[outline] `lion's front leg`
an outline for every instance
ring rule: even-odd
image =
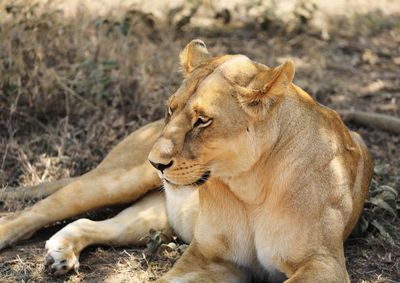
[[[250,276],[244,271],[235,266],[231,263],[219,258],[211,259],[205,257],[200,251],[196,242],[193,241],[185,252],[170,271],[156,282],[159,283],[170,283],[174,282],[187,283],[201,283],[222,282],[239,283],[250,282]]]
[[[66,182],[59,182],[45,187],[54,187],[48,193],[58,191],[32,206],[22,211],[0,219],[0,250],[5,247],[21,239],[26,238],[42,227],[64,219],[82,214],[90,210],[113,204],[132,202],[149,191],[160,186],[161,182],[155,170],[147,160],[148,153],[162,131],[163,121],[157,121],[141,128],[131,134],[118,144],[95,169],[82,176]],[[38,190],[39,196],[43,191],[43,186],[39,186]],[[0,197],[7,197],[1,194]],[[63,186],[59,191],[60,186]]]
[[[8,217],[0,222],[0,250],[5,247],[21,239],[26,238],[39,229],[54,222],[72,217],[94,209],[114,204],[131,202],[153,189],[157,188],[160,184],[160,180],[155,171],[147,161],[143,164],[131,168],[121,169],[117,169],[109,171],[95,170],[73,182],[45,199],[41,200],[33,206],[24,210],[14,216]]]
[[[345,267],[345,263],[344,256],[337,257],[330,255],[325,255],[322,253],[314,256],[310,256],[307,260],[300,264],[295,272],[285,283],[308,283],[306,282],[324,283],[328,282],[333,283],[343,283],[350,282],[348,274]]]
[[[144,243],[144,238],[148,233],[150,229],[169,231],[166,211],[165,206],[165,198],[163,192],[155,192],[147,195],[128,208],[123,211],[113,218],[102,221],[94,221],[87,219],[80,219],[66,226],[47,241],[46,246],[47,253],[45,259],[46,264],[49,268],[50,272],[57,275],[65,273],[72,269],[78,270],[79,264],[79,256],[81,251],[87,246],[97,244],[103,244],[120,246],[129,245],[138,245]]]

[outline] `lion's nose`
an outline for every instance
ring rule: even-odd
[[[162,174],[164,170],[172,166],[173,162],[172,160],[167,164],[158,163],[154,162],[149,159],[149,161],[152,165],[154,167],[158,170],[161,171]]]

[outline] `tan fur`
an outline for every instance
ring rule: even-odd
[[[210,56],[203,42],[195,39],[182,51],[181,58],[185,79],[180,88],[169,99],[165,124],[158,122],[149,125],[132,134],[118,145],[95,170],[75,180],[54,194],[15,216],[0,221],[0,249],[48,224],[105,205],[132,201],[163,184],[166,192],[166,203],[162,195],[153,193],[139,200],[119,216],[102,222],[79,220],[67,226],[50,239],[47,244],[47,260],[55,273],[60,274],[78,266],[79,253],[86,245],[107,243],[116,245],[137,244],[150,228],[167,229],[171,226],[182,239],[192,244],[171,270],[158,282],[248,282],[252,276],[277,282],[288,278],[286,282],[349,282],[344,259],[343,243],[354,227],[362,211],[372,173],[372,161],[360,136],[348,130],[335,112],[317,103],[305,92],[293,83],[294,66],[291,60],[273,69],[252,61],[243,55]],[[146,160],[146,156],[160,170],[155,170]]]

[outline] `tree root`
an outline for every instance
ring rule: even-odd
[[[351,121],[359,124],[365,126],[386,131],[397,134],[400,134],[400,119],[398,118],[382,114],[373,113],[361,111],[345,110],[337,110],[343,120],[347,121]]]

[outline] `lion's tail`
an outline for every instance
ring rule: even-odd
[[[2,190],[0,188],[0,201],[8,199],[15,199],[22,200],[26,199],[43,198],[52,194],[62,188],[66,186],[76,180],[78,178],[66,178],[60,180],[44,183],[39,184],[34,186],[20,187],[8,187]]]

